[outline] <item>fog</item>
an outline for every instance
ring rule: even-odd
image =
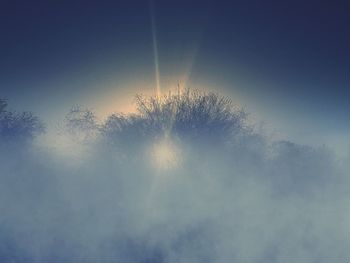
[[[246,113],[232,105],[229,99],[216,94],[188,91],[184,94],[170,95],[161,99],[137,97],[138,114],[111,114],[107,120],[98,120],[91,111],[74,107],[63,120],[57,120],[57,128],[45,133],[40,125],[29,126],[41,132],[34,133],[12,124],[23,121],[18,114],[11,119],[3,108],[0,126],[0,262],[138,262],[142,263],[179,262],[242,262],[246,263],[297,262],[350,262],[350,214],[347,208],[350,196],[349,167],[347,159],[341,160],[326,146],[317,148],[286,141],[273,140],[259,132],[248,122]],[[15,134],[9,127],[22,130]]]

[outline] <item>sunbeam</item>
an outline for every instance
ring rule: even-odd
[[[156,90],[156,94],[159,99],[161,95],[160,77],[159,68],[158,48],[157,41],[155,14],[155,8],[154,1],[152,0],[150,2],[151,20],[152,36],[153,46],[154,60],[155,72]]]

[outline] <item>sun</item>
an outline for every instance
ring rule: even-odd
[[[174,143],[170,138],[166,137],[165,137],[154,143],[151,148],[151,155],[150,153],[151,161],[152,165],[157,169],[162,170],[168,170],[173,169],[177,167],[181,164],[181,152],[179,146]]]

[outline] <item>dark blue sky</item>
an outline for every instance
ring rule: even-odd
[[[350,108],[349,98],[350,58],[350,4],[338,1],[156,1],[155,10],[161,82],[164,90],[173,85],[187,74],[190,85],[208,88],[225,92],[237,100],[250,111],[270,123],[278,130],[294,139],[306,141],[318,138],[318,143],[329,140],[344,145],[349,138],[350,126],[348,119]],[[31,110],[47,119],[57,116],[74,104],[85,104],[99,109],[99,105],[113,103],[111,95],[124,98],[148,88],[154,86],[154,71],[150,6],[149,1],[0,1],[0,30],[1,34],[0,51],[0,96],[9,99],[14,108]]]

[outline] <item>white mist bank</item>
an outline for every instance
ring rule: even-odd
[[[167,116],[150,115],[146,118],[131,116],[115,116],[97,127],[89,114],[82,113],[70,115],[67,126],[57,134],[52,134],[43,144],[2,143],[0,150],[1,171],[0,176],[0,262],[6,262],[178,262],[269,262],[348,262],[350,258],[350,214],[347,208],[350,196],[349,167],[348,162],[339,162],[327,147],[315,148],[284,141],[272,141],[246,127],[241,114],[217,118],[210,115],[187,115],[187,110],[169,124]],[[167,110],[161,107],[163,114]],[[229,130],[230,137],[225,137]]]

